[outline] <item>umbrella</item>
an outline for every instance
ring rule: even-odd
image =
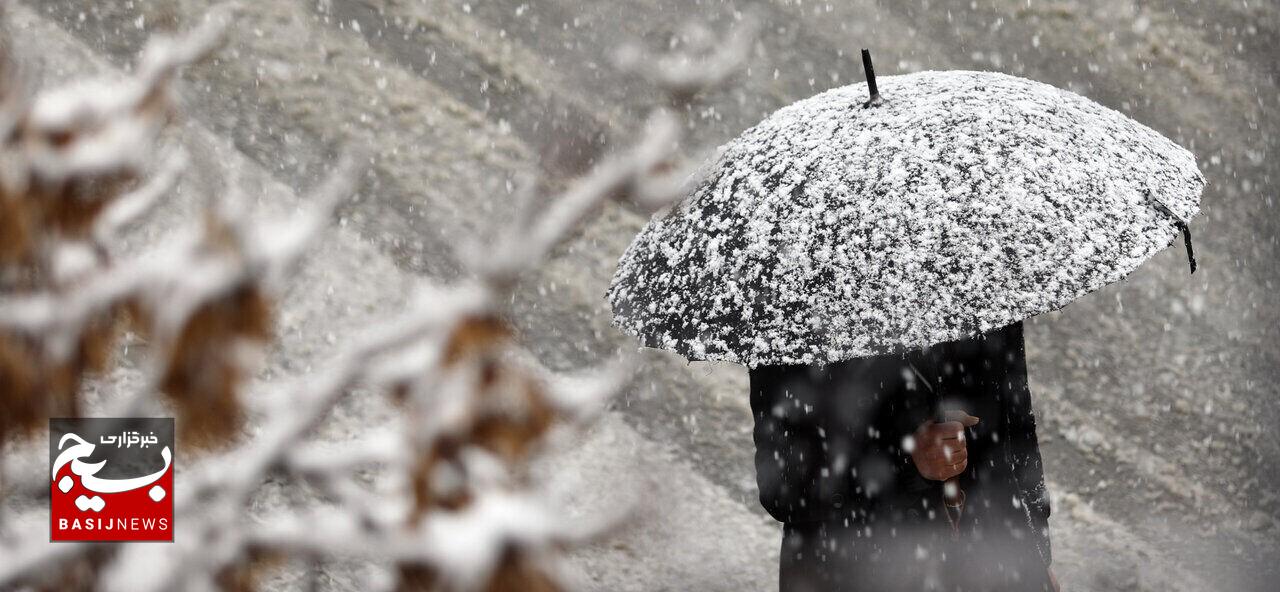
[[[1164,136],[1124,115],[1071,92],[1023,78],[993,72],[935,71],[876,78],[864,51],[868,82],[833,89],[783,108],[721,148],[688,198],[653,217],[623,255],[608,294],[616,324],[648,346],[673,350],[693,360],[727,360],[747,365],[824,363],[914,349],[971,336],[1059,308],[1081,296],[1124,277],[1183,233],[1194,272],[1188,223],[1197,213],[1204,179],[1190,153]]]

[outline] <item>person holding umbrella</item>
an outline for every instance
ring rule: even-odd
[[[977,338],[941,344],[910,354],[866,357],[828,365],[766,365],[750,370],[757,475],[762,506],[784,525],[781,565],[782,590],[1056,590],[1050,569],[1049,512],[1027,383],[1020,322]],[[948,409],[944,422],[933,417],[943,391],[941,405]],[[950,481],[951,495],[936,486]]]
[[[1192,272],[1195,268],[1188,222],[1197,213],[1204,180],[1192,155],[1169,139],[1113,110],[1052,86],[998,73],[926,72],[876,79],[864,49],[867,82],[828,91],[783,108],[727,144],[689,197],[651,220],[622,257],[608,295],[616,324],[649,346],[673,350],[693,360],[732,360],[750,369],[760,501],[783,525],[782,590],[1043,590],[1057,587],[1049,570],[1048,509],[1030,402],[1021,322],[1121,279],[1183,233]]]

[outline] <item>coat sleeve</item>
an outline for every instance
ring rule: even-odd
[[[822,520],[824,513],[817,488],[823,462],[824,434],[812,401],[814,385],[808,378],[803,368],[790,366],[763,366],[750,370],[751,405],[754,421],[755,464],[760,503],[773,518],[784,523],[813,522]]]
[[[903,392],[901,365],[883,360],[857,360],[844,363],[834,370],[801,366],[767,366],[750,370],[751,404],[754,420],[755,463],[761,504],[775,519],[785,523],[814,522],[847,518],[851,511],[864,511],[877,504],[910,500],[898,505],[917,507],[916,501],[929,486],[902,448],[903,439],[928,415],[913,393]]]
[[[1036,545],[1047,566],[1052,560],[1048,521],[1051,513],[1050,501],[1044,479],[1042,458],[1039,450],[1036,424],[1027,377],[1022,331],[1020,323],[1011,334],[1012,348],[1015,353],[1008,376],[1012,388],[1011,407],[1007,416],[1014,473]]]

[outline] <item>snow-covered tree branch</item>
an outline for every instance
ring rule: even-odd
[[[147,339],[149,381],[119,404],[117,416],[157,408],[173,412],[184,445],[201,449],[180,473],[174,508],[181,533],[173,545],[49,544],[46,531],[21,531],[0,521],[0,588],[147,590],[251,589],[256,573],[279,561],[371,560],[386,567],[386,578],[367,587],[412,590],[560,590],[556,562],[562,549],[605,532],[615,515],[571,523],[523,469],[552,431],[589,421],[625,383],[631,364],[618,359],[582,376],[559,376],[543,367],[515,339],[506,306],[521,274],[539,265],[608,199],[658,209],[682,194],[692,170],[681,156],[681,125],[675,112],[658,108],[631,147],[621,147],[558,195],[535,196],[548,205],[516,218],[487,250],[472,254],[462,280],[447,284],[425,280],[407,309],[355,337],[320,369],[292,379],[250,385],[259,353],[272,341],[275,304],[290,274],[331,221],[335,209],[356,190],[367,157],[348,156],[312,194],[304,210],[282,221],[249,216],[237,188],[210,201],[201,233],[132,253],[116,244],[171,191],[190,160],[160,137],[177,112],[172,87],[178,69],[209,56],[234,20],[234,9],[218,10],[188,34],[151,42],[133,74],[125,79],[93,81],[22,96],[9,68],[0,99],[0,357],[0,446],[37,435],[46,418],[81,414],[81,385],[108,368],[123,332],[134,331]],[[357,390],[387,397],[400,410],[397,421],[338,451],[314,439],[315,430],[338,402]],[[740,32],[724,50],[682,62],[660,85],[682,99],[724,79],[750,44]],[[273,478],[315,489],[327,508],[295,507],[265,522],[249,518],[245,510],[255,492]],[[0,495],[15,485],[0,466]]]

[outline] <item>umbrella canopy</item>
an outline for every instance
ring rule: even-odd
[[[1076,298],[1122,278],[1172,241],[1198,211],[1204,180],[1191,154],[1170,140],[1118,112],[1053,86],[999,73],[951,71],[880,77],[881,101],[869,101],[866,83],[834,89],[781,109],[722,148],[695,191],[669,211],[656,214],[623,255],[608,295],[617,325],[649,346],[673,350],[693,360],[727,360],[749,365],[822,363],[924,347],[973,335],[1061,307]]]

